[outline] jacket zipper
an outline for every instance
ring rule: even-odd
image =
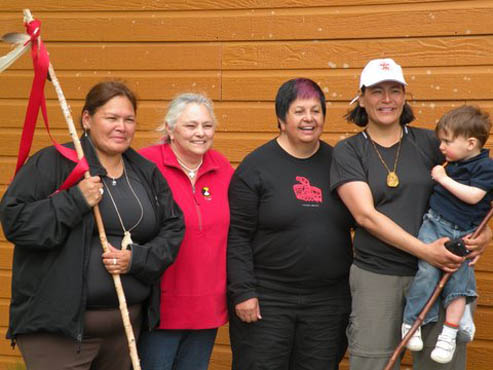
[[[195,185],[192,185],[192,188],[194,203],[198,219],[199,229],[201,232],[202,230],[202,219],[201,215],[200,206],[196,198],[196,192]]]
[[[153,187],[152,185],[150,190],[155,202],[154,205],[154,210],[156,217],[156,233],[158,233],[161,222],[160,203],[157,194],[154,189],[154,185]],[[149,304],[147,308],[146,317],[147,315],[147,328],[148,332],[150,332],[156,328],[154,327],[153,326],[152,319],[153,319],[151,314],[152,310],[152,304]],[[151,286],[151,293],[149,299],[152,297],[152,292],[153,286]],[[159,288],[161,283],[157,282],[153,284],[158,284]],[[159,306],[158,309],[159,311]]]

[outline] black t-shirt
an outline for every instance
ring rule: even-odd
[[[143,207],[143,219],[139,222],[141,211],[136,198],[131,191],[124,175],[117,179],[115,185],[112,185],[112,181],[107,177],[102,178],[106,185],[104,194],[99,206],[104,223],[106,235],[109,243],[116,248],[121,249],[121,244],[123,237],[123,231],[114,206],[110,198],[111,194],[119,212],[126,230],[138,224],[131,232],[133,242],[138,244],[146,242],[153,231],[157,222],[153,207],[141,180],[129,165],[125,162],[127,175],[130,183]],[[116,308],[119,304],[112,277],[105,268],[101,256],[103,252],[96,226],[91,244],[89,264],[87,279],[87,302],[86,306],[90,309],[109,308]],[[121,279],[127,302],[130,305],[143,302],[150,294],[151,286],[141,281],[131,274],[122,274]]]
[[[228,289],[234,304],[255,296],[255,288],[262,287],[291,293],[308,293],[347,281],[349,267],[352,261],[352,252],[350,234],[353,219],[336,194],[329,192],[329,180],[332,149],[328,144],[321,142],[320,148],[311,158],[299,159],[291,156],[280,147],[276,140],[272,140],[248,155],[238,167],[232,179],[229,191],[231,223],[228,241]]]
[[[339,142],[334,149],[331,171],[331,189],[335,191],[337,187],[345,183],[355,181],[362,181],[368,183],[373,197],[375,207],[378,211],[387,216],[413,236],[417,236],[422,220],[423,215],[428,207],[428,202],[433,185],[430,173],[433,166],[442,162],[443,158],[439,150],[439,142],[432,131],[413,127],[405,127],[396,172],[399,178],[400,184],[395,188],[388,187],[386,183],[387,172],[365,132],[363,132]],[[362,227],[356,227],[354,239],[355,257],[355,264],[361,268],[372,272],[391,275],[410,276],[415,274],[417,267],[417,261],[416,257],[381,241],[369,233]],[[398,147],[397,143],[390,148],[386,148],[376,144],[379,152],[389,168],[393,168]]]

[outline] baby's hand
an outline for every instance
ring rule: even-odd
[[[447,175],[445,169],[442,165],[437,165],[432,169],[431,173],[432,179],[438,182],[443,178],[448,176]]]

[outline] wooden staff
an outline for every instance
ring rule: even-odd
[[[384,370],[391,370],[395,364],[400,354],[405,347],[409,340],[416,331],[422,324],[427,314],[433,305],[443,289],[450,277],[451,277],[452,273],[448,272],[443,275],[441,279],[437,285],[433,293],[420,313],[412,326],[393,353],[391,357]],[[490,210],[487,214],[472,235],[473,240],[479,235],[493,215],[493,203],[492,201]]]
[[[141,370],[140,363],[138,356],[134,334],[130,320],[129,314],[120,276],[119,274],[112,274],[113,279],[117,294],[124,327],[127,338],[132,365],[134,370]],[[71,113],[52,65],[50,62],[49,67],[49,75],[54,87],[71,137],[79,160],[85,156],[72,118]],[[109,248],[101,213],[97,204],[93,208],[94,217],[98,228],[99,236],[104,252],[108,252]],[[27,23],[33,21],[32,15],[29,9],[23,9],[24,19]],[[84,173],[85,178],[91,177],[89,171]]]

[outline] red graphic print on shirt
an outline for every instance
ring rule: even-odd
[[[311,202],[315,202],[322,203],[322,191],[318,188],[310,185],[309,179],[297,175],[296,180],[300,183],[293,185],[293,188],[296,198],[300,200]]]

